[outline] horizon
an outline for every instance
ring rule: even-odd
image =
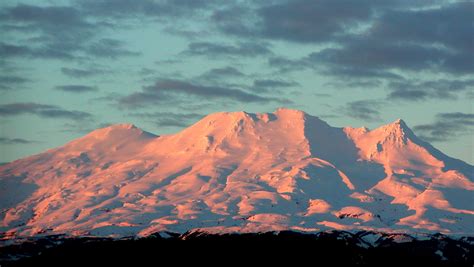
[[[279,106],[303,110],[329,121],[335,126],[373,127],[403,118],[418,136],[453,157],[474,165],[474,118],[472,101],[474,96],[473,3],[464,1],[313,1],[309,3],[300,0],[244,1],[168,1],[54,0],[45,2],[8,0],[0,2],[0,26],[2,30],[0,47],[0,162],[8,162],[64,144],[104,125],[131,122],[148,131],[164,134],[179,132],[205,115],[218,111],[270,112]]]

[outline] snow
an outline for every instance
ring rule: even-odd
[[[441,259],[441,260],[445,261],[448,260],[444,255],[442,251],[440,250],[438,250],[434,253],[437,254]]]
[[[216,232],[254,232],[276,230],[318,231],[322,229],[361,230],[367,229],[386,232],[428,233],[435,232],[456,235],[474,235],[474,166],[449,157],[417,138],[404,121],[399,120],[372,130],[366,128],[334,127],[318,118],[300,111],[280,108],[273,113],[222,112],[211,114],[184,130],[175,134],[159,136],[146,132],[131,124],[119,124],[96,130],[63,146],[0,166],[0,231],[4,232],[4,238],[14,238],[47,234],[56,234],[110,236],[148,235],[157,232],[184,232],[194,229],[205,229]]]

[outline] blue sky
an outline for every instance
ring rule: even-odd
[[[474,93],[474,4],[470,2],[442,1],[217,1],[208,0],[142,1],[121,0],[45,1],[7,1],[0,2],[0,162],[6,162],[61,145],[99,127],[115,123],[129,122],[156,134],[166,134],[176,132],[211,112],[243,110],[251,112],[271,112],[282,106],[299,109],[320,117],[334,126],[365,126],[372,128],[403,118],[416,134],[451,156],[473,163],[474,123],[472,100]]]

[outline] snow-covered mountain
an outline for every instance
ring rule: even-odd
[[[4,232],[4,238],[57,234],[113,236],[146,235],[157,232],[181,232],[198,229],[214,233],[229,232],[259,232],[276,230],[319,231],[327,229],[350,230],[368,230],[386,232],[439,232],[450,234],[474,235],[474,167],[459,160],[451,158],[416,137],[402,120],[371,130],[364,128],[335,128],[318,118],[297,110],[279,109],[273,113],[254,114],[242,112],[220,113],[211,114],[178,134],[157,136],[128,124],[120,124],[96,130],[63,146],[0,166],[0,231]]]

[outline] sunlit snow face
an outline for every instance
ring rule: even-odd
[[[472,90],[474,83],[472,57],[472,2],[401,2],[279,1],[270,2],[174,1],[59,1],[5,1],[0,2],[0,26],[3,30],[0,45],[0,162],[7,162],[63,144],[102,126],[118,123],[133,123],[158,135],[174,133],[197,121],[207,114],[218,111],[270,112],[281,106],[300,109],[329,120],[336,125],[367,126],[371,128],[403,117],[422,139],[432,142],[448,154],[473,163],[472,114]]]
[[[272,113],[221,112],[208,115],[193,125],[176,134],[157,136],[130,124],[118,124],[96,130],[63,146],[0,167],[0,201],[6,213],[1,222],[8,238],[52,234],[107,236],[145,236],[158,232],[183,233],[192,230],[215,232],[260,232],[288,230],[314,232],[330,229],[355,231],[368,230],[385,232],[432,233],[471,235],[474,231],[472,199],[474,188],[472,177],[473,166],[445,155],[417,137],[404,121],[398,120],[371,130],[366,128],[334,127],[321,119],[297,110],[279,109]]]

